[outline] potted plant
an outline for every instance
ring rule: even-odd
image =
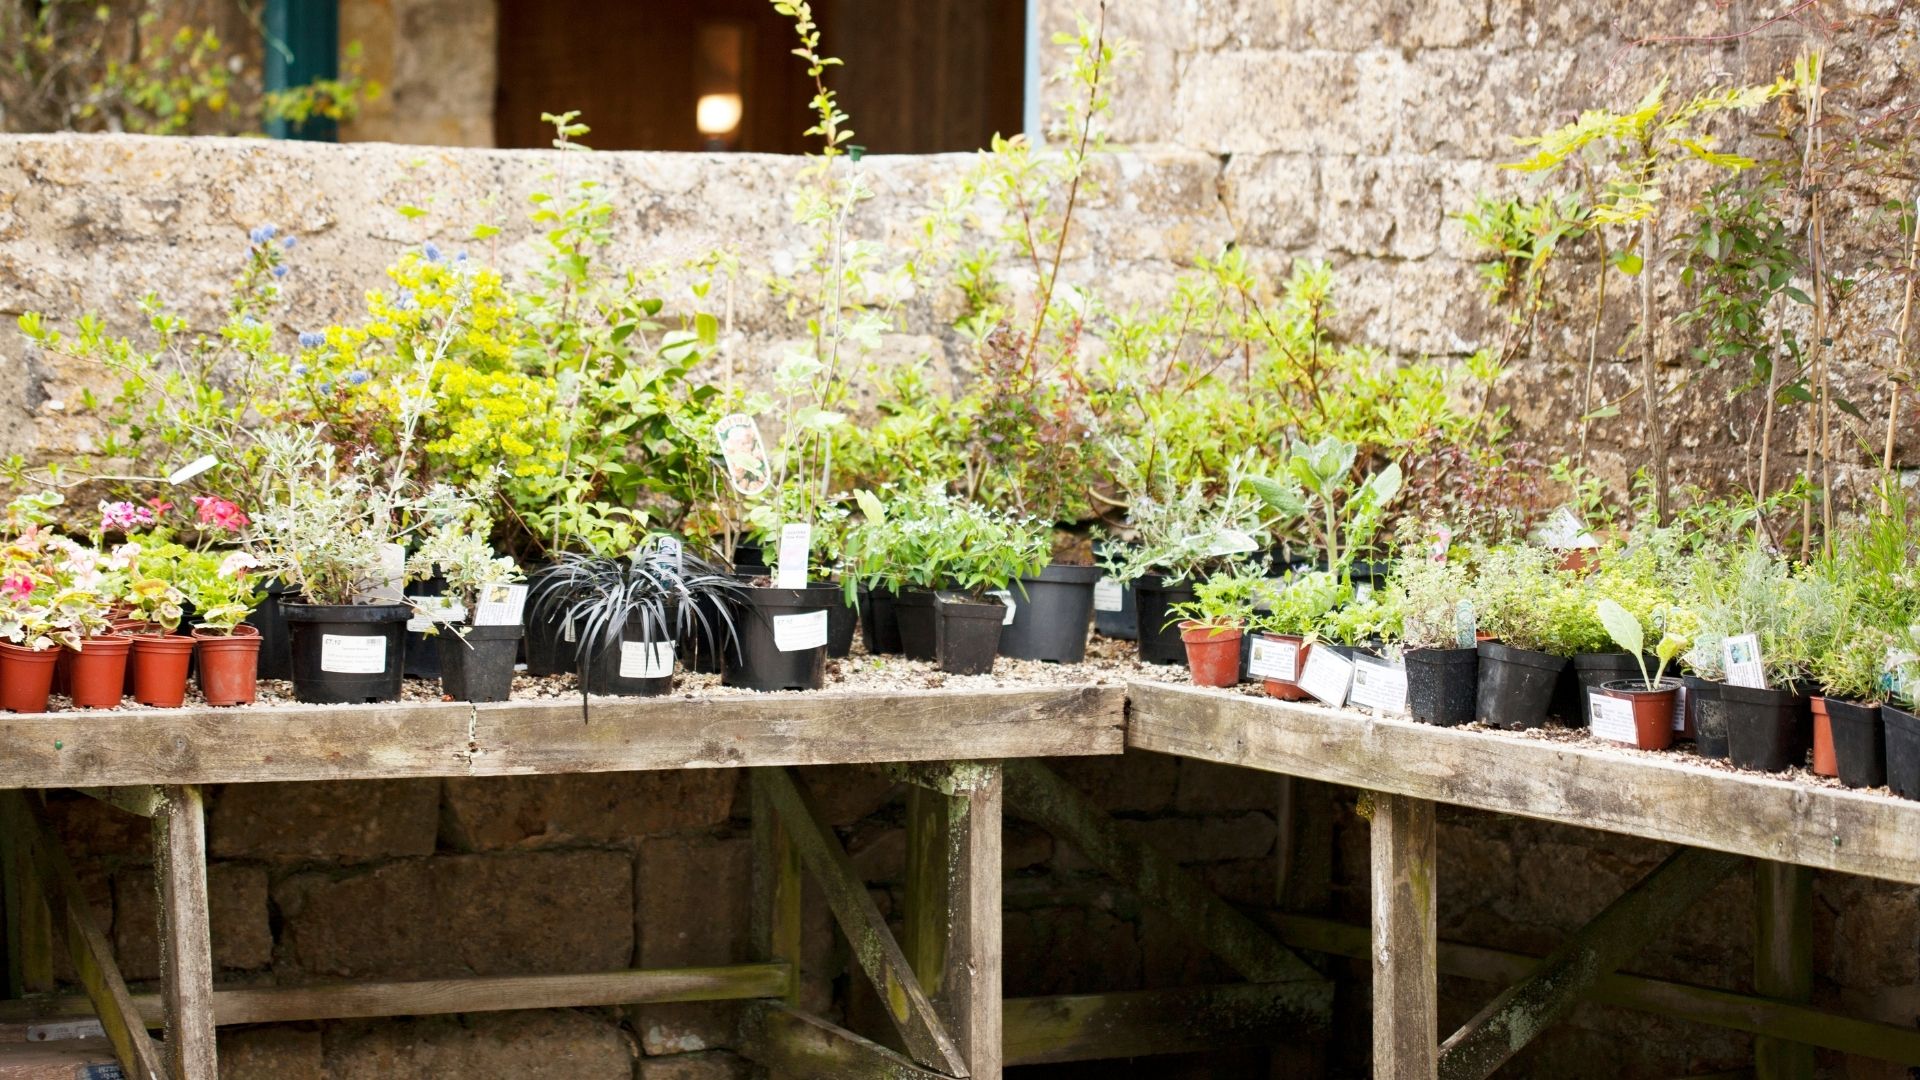
[[[1098,566],[1051,561],[1036,574],[1020,576],[1010,586],[1014,604],[1012,621],[1002,630],[1000,653],[1011,658],[1067,663],[1083,662],[1094,613],[1094,588],[1103,575]]]
[[[1889,657],[1897,651],[1897,636],[1888,630],[1867,621],[1872,615],[1855,610],[1854,616],[1862,621],[1849,625],[1844,618],[1839,622],[1843,628],[1812,658],[1812,672],[1823,693],[1811,699],[1813,726],[1812,769],[1817,774],[1837,777],[1848,787],[1878,787],[1886,782],[1885,723],[1881,714],[1889,689],[1883,670]]]
[[[1194,686],[1229,687],[1241,681],[1242,639],[1260,593],[1268,589],[1271,581],[1258,573],[1219,574],[1195,585],[1193,600],[1174,605],[1172,616],[1178,622]]]
[[[64,604],[49,579],[33,574],[20,564],[12,564],[0,584],[0,642],[0,708],[15,712],[41,712],[47,709],[59,648],[81,645],[83,634],[72,625]]]
[[[1350,600],[1354,592],[1351,584],[1328,570],[1300,571],[1285,579],[1272,579],[1260,592],[1253,621],[1259,631],[1258,640],[1252,645],[1248,665],[1249,673],[1262,679],[1264,691],[1270,696],[1284,700],[1305,700],[1309,695],[1296,684],[1321,625],[1328,614]]]
[[[54,692],[68,694],[74,707],[117,708],[124,696],[131,639],[112,624],[109,613],[114,597],[125,591],[126,575],[140,549],[134,544],[120,544],[109,554],[58,536],[49,539],[42,557],[50,568],[52,617],[69,631],[73,639],[60,644],[54,674]]]
[[[1479,661],[1472,601],[1474,578],[1465,562],[1450,557],[1448,537],[1402,554],[1388,588],[1395,595],[1402,614],[1401,634],[1405,650],[1409,712],[1416,721],[1450,727],[1472,722],[1475,716]]]
[[[583,692],[629,696],[657,696],[670,692],[680,643],[694,638],[714,653],[737,648],[735,611],[744,605],[742,595],[750,589],[718,567],[677,547],[649,544],[628,558],[566,553],[534,574],[529,590],[529,610],[555,610],[554,620],[576,628],[578,666]]]
[[[443,692],[454,700],[478,702],[505,701],[509,696],[522,633],[523,603],[513,610],[511,585],[524,577],[513,559],[496,555],[490,544],[491,522],[481,517],[444,522],[428,535],[409,559],[408,576],[438,578],[446,602],[423,610],[429,624],[426,633],[436,639]]]
[[[1895,795],[1910,799],[1920,799],[1920,647],[1910,627],[1904,631],[1889,689],[1889,699],[1881,708],[1884,731],[1885,782]]]
[[[1480,642],[1476,719],[1491,726],[1519,729],[1537,728],[1544,723],[1561,673],[1568,663],[1564,648],[1570,625],[1577,625],[1588,617],[1572,610],[1568,599],[1580,597],[1566,588],[1551,551],[1523,544],[1490,549],[1480,556],[1474,599],[1480,630],[1489,636]]]
[[[1654,649],[1658,664],[1649,674],[1645,664],[1645,631],[1640,619],[1611,598],[1601,598],[1596,605],[1596,615],[1615,644],[1639,662],[1641,679],[1610,680],[1599,687],[1603,695],[1630,703],[1633,725],[1631,743],[1643,750],[1662,750],[1671,745],[1681,681],[1664,677],[1667,665],[1690,644],[1684,612],[1656,612],[1655,619],[1663,624],[1662,635]],[[1605,737],[1627,742],[1626,732],[1595,732]]]
[[[1734,662],[1759,665],[1762,686],[1740,685],[1731,666],[1719,694],[1725,706],[1729,759],[1736,765],[1775,773],[1803,763],[1810,743],[1809,667],[1830,632],[1830,612],[1824,583],[1817,574],[1791,567],[1755,542],[1735,559],[1732,570],[1740,597],[1734,624],[1744,632],[1726,634],[1722,649],[1743,653]],[[1744,656],[1748,635],[1759,650],[1758,658]]]
[[[140,703],[158,707],[175,708],[183,706],[194,647],[193,638],[175,633],[184,618],[185,596],[173,582],[156,576],[136,576],[130,583],[125,599],[128,608],[131,640],[130,663],[133,698]],[[178,570],[178,562],[170,559],[170,569]]]
[[[249,575],[259,561],[242,550],[218,555],[210,553],[188,565],[181,589],[198,614],[189,638],[194,642],[199,689],[209,706],[251,705],[256,699],[261,631],[245,622],[259,604],[263,593]]]

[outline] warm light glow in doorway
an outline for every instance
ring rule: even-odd
[[[696,126],[701,134],[710,137],[724,136],[735,131],[741,122],[743,106],[740,95],[736,93],[703,94],[698,100],[696,108]]]

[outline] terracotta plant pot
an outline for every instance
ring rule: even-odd
[[[62,649],[67,654],[62,661],[68,669],[68,689],[74,706],[82,708],[113,708],[121,705],[125,682],[125,671],[132,639],[124,634],[110,634],[83,639],[80,650]]]
[[[1811,770],[1817,775],[1835,777],[1839,774],[1837,758],[1835,752],[1833,734],[1827,707],[1827,698],[1817,695],[1812,697],[1810,703],[1813,725]]]
[[[53,648],[36,651],[12,643],[0,642],[0,709],[15,712],[42,712],[46,710],[51,689],[54,669],[60,650]]]
[[[1678,679],[1661,678],[1657,689],[1648,689],[1644,680],[1637,678],[1611,681],[1602,684],[1600,690],[1605,696],[1626,701],[1631,705],[1634,724],[1634,745],[1643,750],[1665,750],[1671,745],[1674,733],[1673,718],[1681,685]]]
[[[1305,643],[1303,637],[1296,635],[1264,633],[1260,637],[1270,641],[1290,643],[1296,647],[1295,670],[1296,679],[1284,679],[1272,677],[1263,677],[1262,684],[1266,695],[1282,700],[1293,701],[1307,700],[1311,696],[1297,685],[1297,676],[1305,667],[1311,647]]]
[[[177,708],[184,704],[189,669],[194,651],[194,642],[191,637],[169,634],[137,634],[132,637],[133,698],[142,704],[165,708]]]
[[[251,705],[256,699],[259,653],[263,645],[263,639],[258,628],[241,624],[228,633],[208,632],[197,628],[191,633],[198,655],[198,684],[209,706]]]
[[[1239,683],[1242,628],[1217,628],[1184,620],[1180,625],[1181,639],[1185,647],[1192,683],[1197,686],[1230,687]]]

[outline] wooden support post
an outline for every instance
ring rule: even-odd
[[[787,768],[756,769],[752,782],[764,793],[804,865],[821,888],[860,965],[871,980],[914,1061],[953,1077],[968,1077],[966,1062],[935,1010],[863,882],[802,781]]]
[[[18,802],[11,798],[0,803],[0,878],[4,884],[3,902],[5,919],[6,996],[10,998],[50,991],[54,988],[52,916],[32,858],[28,839],[33,830],[22,809],[25,800],[39,797],[35,794],[22,793]]]
[[[1436,861],[1434,804],[1428,800],[1376,793],[1372,795],[1371,858],[1373,1009],[1373,1075],[1376,1080],[1433,1080],[1438,1055]]]
[[[799,857],[762,784],[751,783],[753,862],[753,895],[751,901],[751,926],[756,959],[785,963],[791,975],[781,995],[788,1005],[798,1006],[801,1000],[802,970],[803,881]]]
[[[172,1080],[218,1080],[212,976],[212,954],[209,925],[204,801],[198,786],[167,787],[154,822],[155,861],[161,896],[158,921],[162,998],[166,1013],[165,1048]]]
[[[158,1049],[149,1037],[116,964],[111,947],[94,922],[71,868],[41,809],[22,791],[0,792],[0,804],[7,805],[9,819],[25,823],[24,835],[15,837],[16,842],[24,841],[54,917],[59,920],[73,965],[122,1066],[131,1080],[168,1080]]]
[[[1567,1012],[1600,977],[1612,973],[1654,936],[1654,929],[1667,926],[1744,860],[1739,856],[1696,848],[1682,848],[1600,913],[1539,964],[1532,975],[1501,993],[1443,1045],[1440,1074],[1446,1080],[1484,1080],[1527,1044],[1533,1036]]]
[[[973,1080],[997,1080],[1001,1072],[1002,1032],[1001,888],[1002,884],[1002,781],[998,765],[977,766],[976,779],[947,793],[916,785],[908,793],[906,913],[903,948],[916,975],[967,1062]]]
[[[1807,867],[1762,860],[1754,863],[1755,910],[1754,989],[1762,995],[1784,1001],[1804,1003],[1812,999],[1812,873]],[[1811,1046],[1763,1036],[1753,1041],[1756,1080],[1812,1080],[1814,1063]]]

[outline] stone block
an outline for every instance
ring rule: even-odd
[[[1273,813],[1277,808],[1282,778],[1271,773],[1192,759],[1182,760],[1173,808],[1183,814],[1205,814],[1257,810]]]
[[[1271,852],[1276,836],[1274,819],[1270,814],[1255,811],[1229,815],[1155,818],[1143,821],[1124,821],[1123,825],[1129,833],[1155,850],[1182,863],[1199,863],[1258,858]]]
[[[96,799],[72,791],[48,791],[45,805],[49,822],[70,860],[78,865],[97,858],[146,863],[153,859],[152,821],[116,808]]]
[[[628,1009],[632,1028],[639,1033],[642,1050],[649,1055],[680,1055],[736,1046],[742,1006],[740,1002],[691,1002],[638,1006]]]
[[[1045,763],[1063,780],[1108,813],[1133,812],[1150,812],[1162,809],[1172,801],[1178,780],[1179,758],[1147,752],[1131,752],[1124,755],[1053,759]],[[1008,813],[1017,814],[1018,807],[1009,805]]]
[[[887,805],[904,789],[880,765],[850,765],[802,769],[802,775],[828,824],[842,828],[851,826]]]
[[[554,776],[448,779],[445,783],[445,818],[448,842],[456,849],[470,851],[569,845],[625,845],[657,833],[711,827],[728,821],[741,775],[736,769],[692,769]]]
[[[283,919],[277,970],[332,977],[418,977],[625,970],[632,962],[634,941],[632,861],[618,852],[579,851],[447,856],[397,862],[345,876],[319,872],[299,872],[276,884],[272,895]]]
[[[208,846],[211,857],[293,861],[363,862],[386,858],[429,855],[434,851],[439,824],[440,785],[437,780],[403,780],[234,784],[215,789],[208,811]]]
[[[222,1080],[259,1080],[270,1077],[274,1080],[326,1080],[329,1076],[325,1069],[321,1031],[284,1026],[254,1026],[221,1029],[218,1033],[219,1074]]]
[[[657,838],[642,843],[637,864],[637,906],[634,921],[640,967],[659,967],[714,965],[748,960],[751,874],[751,841],[745,837],[723,839],[701,838]]]
[[[750,1080],[754,1071],[753,1065],[745,1059],[731,1053],[718,1051],[712,1052],[678,1054],[664,1057],[647,1057],[640,1060],[635,1080]]]
[[[1361,53],[1244,50],[1197,55],[1190,60],[1179,86],[1179,102],[1186,121],[1179,138],[1182,143],[1217,153],[1383,154],[1392,143],[1401,105],[1401,85],[1407,62],[1396,53],[1378,50]]]
[[[332,1080],[396,1080],[402,1078],[456,1077],[467,1080],[621,1080],[631,1077],[636,1053],[618,1026],[588,1012],[552,1010],[409,1018],[329,1025],[324,1034],[325,1076]]]
[[[1072,993],[1091,993],[1137,988],[1141,985],[1142,959],[1135,925],[1106,911],[1071,907],[1040,908],[1006,911],[1003,916],[1003,941],[1005,968],[1005,996],[1015,997]]]
[[[207,873],[209,923],[215,969],[256,970],[269,966],[273,958],[273,937],[269,921],[267,873],[260,867],[242,864],[213,863]],[[123,975],[132,981],[159,977],[158,919],[159,899],[157,878],[150,870],[130,869],[115,873],[112,941]]]
[[[1576,55],[1570,51],[1545,49],[1510,55],[1481,49],[1427,51],[1418,54],[1399,71],[1400,103],[1407,121],[1399,126],[1393,145],[1396,153],[1409,156],[1432,155],[1503,162],[1519,160],[1527,156],[1512,138],[1540,134],[1571,119],[1566,110],[1576,104],[1590,107],[1583,86],[1572,76]]]
[[[1330,157],[1320,163],[1320,244],[1328,249],[1357,255],[1417,259],[1434,254],[1447,209],[1441,199],[1443,176],[1433,160],[1416,158]]]
[[[1318,159],[1302,154],[1237,154],[1229,162],[1222,176],[1222,194],[1241,243],[1285,249],[1304,247],[1316,241],[1320,216]]]

